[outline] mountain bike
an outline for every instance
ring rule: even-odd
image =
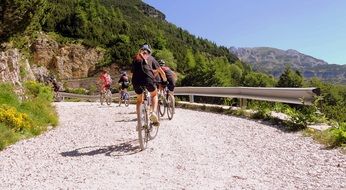
[[[59,102],[63,101],[63,98],[60,92],[58,91],[54,91],[54,100],[55,102]]]
[[[165,114],[167,109],[167,115],[169,120],[171,120],[172,119],[175,112],[175,101],[174,97],[170,92],[169,94],[169,90],[167,86],[165,86],[163,90],[159,95],[158,110],[161,117],[163,117]]]
[[[142,126],[139,127],[138,131],[138,135],[140,147],[141,150],[143,150],[147,147],[148,141],[153,139],[157,136],[158,132],[158,127],[153,124],[150,120],[149,118],[151,103],[151,99],[150,94],[147,89],[144,89],[143,95],[144,93],[144,99],[141,105],[140,110],[141,110],[139,119],[141,119]],[[158,118],[159,116],[157,112]]]
[[[119,101],[119,105],[120,107],[123,101],[125,105],[127,108],[129,105],[130,96],[128,92],[123,90],[121,90],[120,95]]]
[[[110,89],[108,88],[104,90],[101,90],[100,97],[100,101],[102,106],[104,101],[105,102],[106,102],[107,105],[110,105],[112,100],[112,94]]]

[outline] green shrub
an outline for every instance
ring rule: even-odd
[[[14,91],[13,86],[12,86],[9,84],[0,84],[0,105],[2,104],[6,104],[11,106],[18,107],[20,104],[20,102],[17,95],[14,93],[12,92]]]
[[[88,90],[87,90],[83,88],[66,88],[66,92],[69,93],[79,94],[86,95],[89,93]]]
[[[46,130],[48,125],[56,126],[58,122],[58,118],[54,108],[51,104],[53,94],[51,87],[35,82],[28,82],[24,84],[26,100],[20,101],[17,95],[15,94],[12,86],[8,84],[0,84],[1,89],[0,94],[0,150],[13,143],[21,139],[30,137],[41,134],[42,132]]]
[[[345,146],[346,144],[346,123],[341,123],[339,127],[335,128],[332,128],[327,131],[329,135],[328,134],[329,140],[328,138],[329,142],[328,143],[332,146]]]
[[[4,149],[6,147],[11,144],[15,143],[18,139],[19,138],[17,134],[12,130],[4,125],[5,124],[0,123],[0,150]]]
[[[53,93],[52,88],[41,83],[38,83],[34,81],[29,81],[25,83],[26,93],[29,97],[30,98],[37,98],[51,102],[53,99],[54,94]]]

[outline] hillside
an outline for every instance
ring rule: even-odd
[[[283,50],[274,48],[266,47],[244,48],[239,48],[231,47],[230,50],[232,53],[236,54],[239,59],[247,63],[251,64],[253,69],[271,74],[278,78],[281,75],[285,67],[289,65],[291,68],[299,70],[305,78],[317,77],[323,80],[328,81],[334,80],[334,82],[346,82],[346,67],[339,65],[331,65],[324,61],[291,49],[287,50]]]
[[[1,16],[0,25],[0,42],[13,42],[11,46],[21,49],[26,49],[25,44],[31,44],[40,36],[36,33],[42,31],[51,35],[55,35],[55,41],[57,41],[59,46],[69,43],[78,43],[91,48],[99,48],[104,49],[105,54],[103,59],[97,63],[100,66],[108,66],[112,64],[116,64],[122,67],[127,68],[131,62],[131,58],[137,51],[140,45],[144,43],[149,43],[157,53],[157,57],[162,58],[166,58],[168,63],[173,67],[183,73],[189,69],[186,65],[187,56],[188,52],[197,53],[201,53],[210,58],[225,57],[229,63],[235,62],[238,58],[227,50],[228,48],[219,46],[205,39],[201,39],[196,37],[185,30],[167,22],[163,13],[149,5],[139,0],[89,0],[85,1],[71,0],[63,0],[59,1],[49,0],[17,1],[7,1],[3,2],[0,11]],[[15,8],[20,6],[20,10]],[[23,36],[28,36],[24,40]]]

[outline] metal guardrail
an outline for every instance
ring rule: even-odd
[[[318,88],[277,88],[255,87],[175,87],[175,95],[188,95],[190,98],[190,102],[194,102],[194,96],[224,97],[237,98],[241,98],[241,107],[246,103],[246,99],[260,100],[264,101],[279,102],[285,103],[298,104],[310,105],[314,102],[314,97],[320,93]],[[65,98],[76,98],[94,100],[99,99],[99,95],[84,95],[67,93],[61,92],[61,96]],[[118,93],[112,95],[116,100],[119,96]],[[134,97],[135,93],[133,91],[129,92],[131,97]]]
[[[190,102],[193,102],[194,96],[199,96],[222,97],[238,98],[242,99],[241,104],[246,104],[246,99],[260,100],[265,101],[277,102],[297,104],[301,104],[310,105],[313,103],[314,97],[320,93],[318,88],[277,88],[255,87],[176,87],[175,90],[175,95],[190,95]]]

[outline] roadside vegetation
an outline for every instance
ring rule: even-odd
[[[47,130],[48,126],[56,126],[58,123],[58,118],[54,108],[51,104],[53,94],[51,88],[35,82],[27,82],[25,85],[24,99],[22,100],[14,91],[14,86],[7,84],[0,84],[0,150],[1,150],[19,140],[36,136]]]

